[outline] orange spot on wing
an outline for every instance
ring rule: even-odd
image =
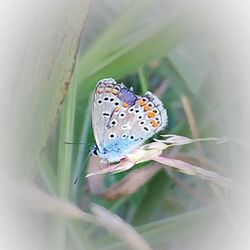
[[[103,84],[99,84],[97,88],[97,92],[98,94],[102,94],[104,91],[105,85]]]
[[[139,102],[140,106],[142,106],[146,105],[147,101],[145,101],[142,99],[140,99]]]
[[[119,93],[119,90],[116,88],[113,88],[112,92],[115,96],[116,95]]]
[[[119,106],[115,108],[115,112],[116,112],[120,111],[121,107],[119,107]]]
[[[157,128],[159,125],[159,123],[155,120],[151,120],[150,122],[153,126],[153,127]]]
[[[127,103],[123,103],[123,107],[126,108],[130,107],[129,106],[129,104]]]
[[[148,113],[148,118],[154,118],[156,116],[155,112],[152,111]]]
[[[144,111],[147,111],[151,109],[152,107],[153,106],[145,105],[144,107]]]
[[[108,93],[112,92],[113,86],[111,85],[106,85],[105,90],[106,93]]]

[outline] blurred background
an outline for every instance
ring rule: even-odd
[[[249,120],[249,37],[249,4],[245,1],[194,1],[172,0],[117,1],[111,0],[35,1],[24,0],[4,3],[0,13],[1,44],[0,48],[2,79],[0,87],[1,93],[1,194],[1,235],[0,249],[172,249],[249,249],[250,244],[247,234],[249,227],[249,162],[248,158]],[[164,151],[165,156],[181,160],[202,168],[213,171],[236,181],[238,187],[222,188],[196,176],[190,176],[154,162],[142,163],[123,173],[101,175],[85,178],[86,174],[98,170],[100,158],[95,157],[87,158],[94,141],[91,120],[92,94],[98,80],[112,76],[118,83],[124,82],[127,87],[133,87],[136,94],[142,95],[149,90],[159,96],[168,112],[169,122],[167,128],[159,134],[174,134],[194,138],[230,138],[223,143],[203,142],[174,148]],[[78,176],[78,181],[74,186],[74,180]]]

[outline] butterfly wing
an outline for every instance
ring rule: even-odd
[[[117,95],[120,90],[120,86],[111,78],[107,78],[99,81],[95,90],[93,98],[92,115],[92,122],[93,130],[96,142],[98,148],[101,148],[104,143],[106,139],[107,131],[108,130],[107,126],[110,120],[112,113],[116,107],[120,105],[121,102],[117,96]]]
[[[148,91],[144,97],[138,97],[134,104],[131,106],[125,101],[121,101],[121,106],[113,112],[113,113],[108,124],[108,128],[109,138],[112,134],[114,138],[120,138],[124,139],[129,138],[132,140],[131,144],[138,146],[146,140],[151,137],[157,132],[163,129],[167,124],[167,115],[166,110],[163,106],[160,100],[154,95]]]
[[[144,141],[153,136],[153,134],[163,129],[167,123],[167,114],[160,100],[150,92],[148,92],[142,97],[136,96],[133,92],[121,84],[116,84],[113,79],[103,79],[98,84],[94,96],[92,117],[94,133],[100,156],[110,162],[118,161],[125,155],[141,145]]]

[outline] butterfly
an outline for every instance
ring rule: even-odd
[[[144,96],[139,96],[134,93],[132,89],[128,89],[123,83],[117,84],[113,78],[105,78],[98,82],[93,95],[92,120],[93,131],[96,143],[94,153],[101,157],[103,162],[110,163],[117,162],[124,158],[126,154],[131,153],[156,133],[164,129],[168,122],[167,112],[159,98],[147,90]]]

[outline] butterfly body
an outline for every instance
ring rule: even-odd
[[[137,143],[129,137],[125,139],[121,137],[118,137],[106,145],[97,149],[97,153],[101,158],[105,159],[109,162],[116,162],[121,160],[124,156],[124,154],[131,152],[131,150],[136,149],[140,144],[141,143]]]
[[[98,82],[93,98],[92,117],[93,129],[97,147],[96,148],[96,153],[105,161],[111,163],[121,160],[127,154],[131,152],[143,144],[143,142],[165,127],[167,123],[167,114],[160,100],[154,95],[148,91],[143,97],[135,95],[133,91],[127,88],[122,84],[118,84],[111,78],[106,78]]]

